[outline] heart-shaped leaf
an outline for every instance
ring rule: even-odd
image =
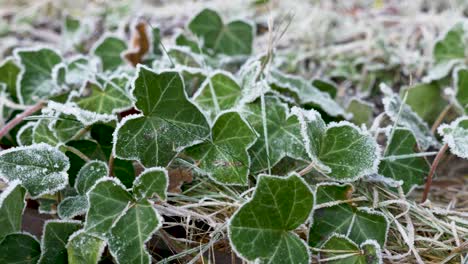
[[[321,251],[319,255],[320,262],[335,264],[381,264],[382,262],[381,249],[378,243],[374,240],[368,240],[360,244],[359,246],[351,240],[345,236],[335,234],[327,240],[321,248]]]
[[[468,160],[468,117],[464,116],[458,118],[449,125],[445,124],[440,126],[438,129],[439,134],[443,136],[444,143],[448,144],[451,152],[457,156]]]
[[[82,225],[80,221],[72,221],[54,220],[50,220],[45,223],[44,228],[41,244],[41,256],[39,260],[39,264],[56,263],[61,263],[66,264],[68,259],[67,255],[66,244],[70,235],[80,229]]]
[[[246,118],[249,123],[259,135],[258,139],[255,143],[249,150],[249,154],[252,160],[251,168],[253,172],[258,172],[272,167],[285,157],[290,157],[294,159],[303,160],[307,159],[307,155],[301,135],[299,121],[296,116],[290,114],[286,104],[281,103],[279,99],[275,97],[267,96],[265,99],[265,123],[263,117],[261,104],[255,103],[246,105],[242,113]],[[265,134],[265,126],[267,134]]]
[[[17,80],[18,76],[20,73],[21,69],[15,62],[13,58],[8,58],[1,62],[0,65],[0,84],[5,84],[6,86],[6,90],[14,100],[15,102],[17,98]]]
[[[370,126],[372,120],[373,114],[374,105],[368,102],[362,100],[358,98],[354,98],[350,100],[346,109],[347,112],[352,114],[354,116],[349,120],[352,122],[357,125],[361,125],[364,124],[368,126]]]
[[[409,192],[414,187],[424,183],[424,179],[427,175],[429,171],[429,166],[426,160],[422,157],[414,156],[415,152],[414,150],[417,145],[416,140],[413,134],[410,130],[403,128],[397,128],[387,144],[386,154],[381,163],[379,169],[379,173],[385,176],[393,179],[397,181],[403,181],[402,187],[405,192]]]
[[[68,176],[67,171],[70,166],[68,158],[60,151],[46,144],[36,144],[30,146],[13,148],[0,152],[0,177],[6,181],[12,181],[18,179],[25,188],[26,188],[34,199],[44,194],[51,194],[65,187],[68,181]]]
[[[114,70],[124,63],[121,55],[123,51],[127,50],[127,46],[125,42],[121,39],[117,37],[113,36],[103,36],[100,41],[96,43],[91,52],[96,56],[100,58],[103,71],[109,71]]]
[[[17,95],[20,103],[27,104],[32,104],[37,102],[37,100],[47,98],[58,92],[58,87],[53,75],[53,70],[62,60],[61,56],[53,50],[48,48],[38,48],[34,49],[19,49],[15,50],[15,57],[20,61],[22,68],[17,87]]]
[[[105,242],[99,238],[88,234],[83,230],[79,230],[70,236],[68,240],[67,246],[68,264],[97,264],[101,256],[105,246]]]
[[[98,180],[107,176],[108,176],[108,168],[107,164],[101,161],[95,160],[87,163],[81,168],[77,175],[75,182],[75,188],[78,192],[78,193],[82,195],[86,195],[86,194],[96,182]]]
[[[57,208],[57,212],[59,217],[62,219],[71,219],[79,215],[83,215],[87,212],[88,208],[88,202],[86,196],[79,195],[77,196],[71,196],[67,197],[61,201]]]
[[[250,166],[250,159],[247,150],[255,141],[256,135],[244,119],[240,116],[238,112],[225,112],[217,117],[212,128],[212,138],[208,141],[191,147],[186,150],[188,155],[194,158],[197,162],[198,166],[216,181],[225,184],[231,184],[246,185]]]
[[[247,55],[251,53],[254,34],[254,29],[252,25],[246,22],[238,20],[225,24],[223,22],[218,13],[210,9],[204,9],[190,21],[188,27],[194,34],[202,39],[204,47],[213,50],[214,53],[222,53],[228,55]]]
[[[14,263],[29,264],[33,264],[37,263],[41,253],[41,249],[39,241],[33,236],[27,233],[13,233],[6,236],[0,243],[0,263]]]
[[[22,217],[23,211],[25,208],[26,204],[24,199],[26,194],[26,190],[20,185],[19,181],[12,181],[9,185],[0,195],[0,226],[2,227],[0,230],[0,241],[7,235],[11,233],[18,232],[21,230]]]
[[[425,121],[429,124],[433,124],[436,120],[438,116],[443,110],[446,107],[447,103],[443,97],[442,90],[436,83],[431,83],[429,84],[420,84],[416,85],[400,90],[400,95],[403,95],[407,92],[406,104],[410,106],[413,111]]]
[[[139,160],[145,167],[166,166],[180,149],[204,140],[209,133],[209,127],[205,117],[193,103],[187,99],[181,77],[177,72],[168,71],[158,74],[143,66],[139,66],[137,76],[133,85],[133,94],[136,99],[136,107],[144,114],[129,116],[122,120],[115,132],[114,143],[114,151],[117,158]]]
[[[459,69],[455,74],[456,97],[456,102],[460,108],[464,110],[465,114],[468,114],[468,69]]]
[[[380,159],[380,150],[374,138],[369,134],[353,124],[345,121],[337,123],[331,123],[326,126],[325,123],[318,112],[314,110],[307,111],[294,106],[292,111],[299,119],[302,125],[301,131],[309,157],[314,164],[315,168],[332,178],[342,181],[353,181],[363,176],[376,173]]]
[[[133,194],[137,199],[150,198],[157,195],[160,199],[165,200],[167,196],[167,190],[169,183],[169,178],[167,170],[163,168],[158,167],[147,169],[140,174],[135,180],[133,184]]]
[[[279,177],[263,175],[259,176],[255,192],[251,200],[244,204],[232,217],[228,227],[229,237],[232,245],[238,255],[247,260],[262,263],[309,263],[310,259],[308,248],[300,238],[292,232],[308,218],[313,206],[313,194],[302,178],[295,174],[288,177]]]

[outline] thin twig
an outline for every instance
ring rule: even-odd
[[[435,121],[432,127],[431,128],[431,132],[434,133],[435,133],[440,124],[441,124],[446,116],[449,112],[452,106],[451,104],[448,104],[439,115]]]
[[[83,153],[77,149],[73,147],[65,145],[64,147],[69,151],[81,158],[83,160],[87,162],[90,162],[88,161],[92,160]]]
[[[429,174],[427,178],[423,195],[421,202],[422,203],[424,203],[426,201],[432,182],[433,175],[441,159],[448,148],[448,144],[444,144],[444,146],[440,149],[433,162],[431,166]]]
[[[12,129],[17,125],[22,122],[25,118],[40,110],[44,105],[44,101],[41,101],[26,110],[22,113],[18,115],[4,126],[0,131],[0,140],[4,136]]]

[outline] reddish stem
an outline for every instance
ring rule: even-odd
[[[31,115],[39,110],[44,106],[44,102],[41,101],[27,109],[13,119],[9,122],[1,129],[0,130],[0,140],[4,136],[12,129],[17,125],[23,121],[23,119]]]
[[[444,146],[440,149],[435,158],[431,166],[429,174],[427,178],[423,195],[421,203],[424,203],[426,200],[429,193],[432,182],[433,175],[441,159],[448,148],[448,144],[444,144]]]

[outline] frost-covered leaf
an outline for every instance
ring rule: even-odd
[[[81,168],[77,175],[75,182],[75,188],[79,194],[84,195],[87,193],[96,182],[98,179],[108,176],[108,168],[107,164],[101,161],[95,160],[87,163]]]
[[[15,50],[15,56],[21,61],[22,69],[17,88],[18,93],[17,95],[20,102],[27,105],[36,103],[37,100],[47,98],[58,91],[58,87],[56,82],[53,77],[53,68],[60,63],[63,58],[53,50],[48,48],[39,48],[37,49],[21,49]]]
[[[33,264],[37,263],[41,253],[40,243],[36,238],[31,235],[27,233],[13,233],[6,236],[0,243],[0,263],[8,263],[29,264]]]
[[[464,110],[465,114],[468,114],[468,69],[460,69],[455,73],[456,97],[457,104]]]
[[[226,72],[218,72],[207,78],[201,87],[194,96],[194,101],[207,113],[208,113],[212,120],[223,110],[228,110],[234,107],[238,102],[242,94],[242,92],[240,87],[232,76]]]
[[[86,217],[85,230],[100,237],[105,237],[110,229],[118,219],[128,208],[129,203],[132,199],[131,195],[126,191],[124,186],[119,182],[110,178],[104,178],[99,180],[87,194],[89,205],[89,209]]]
[[[88,209],[88,202],[86,196],[78,195],[76,196],[71,196],[67,197],[61,201],[57,208],[57,212],[59,217],[62,219],[71,219],[79,215],[84,215]]]
[[[124,159],[139,160],[145,167],[160,166],[166,166],[180,149],[186,146],[192,145],[203,140],[209,133],[209,127],[205,117],[195,105],[187,98],[181,77],[177,72],[167,71],[158,74],[143,66],[139,66],[137,76],[133,85],[133,95],[137,100],[135,105],[143,114],[130,116],[121,121],[114,134],[114,151],[116,157]]]
[[[0,152],[0,178],[8,181],[12,181],[18,179],[25,188],[26,188],[33,198],[40,196],[44,194],[52,193],[65,187],[68,181],[68,176],[67,171],[70,166],[68,158],[60,151],[46,144],[36,144],[30,146],[13,148]]]
[[[43,110],[46,114],[53,115],[60,113],[68,116],[72,116],[75,119],[80,122],[85,126],[89,126],[95,123],[101,122],[105,123],[116,120],[116,116],[108,114],[101,114],[83,109],[79,108],[76,103],[70,102],[64,104],[55,102],[50,100],[47,108]]]
[[[21,230],[22,216],[23,211],[26,205],[24,198],[25,198],[26,190],[22,187],[18,181],[13,181],[0,195],[0,241],[7,235],[11,233],[18,232]]]
[[[17,89],[16,87],[17,83],[17,79],[21,69],[15,62],[13,58],[8,58],[1,62],[0,65],[0,84],[5,84],[6,86],[6,91],[16,100],[17,93]]]
[[[57,201],[55,198],[51,198],[45,197],[46,198],[41,198],[37,199],[37,201],[39,204],[38,212],[41,214],[46,214],[55,215],[57,212]]]
[[[247,55],[252,52],[252,48],[254,33],[254,27],[249,23],[239,20],[235,20],[225,25],[218,13],[210,9],[204,9],[190,21],[188,27],[194,34],[202,39],[204,47],[213,50],[214,53],[222,53],[228,55]]]
[[[269,83],[277,86],[288,91],[293,93],[298,99],[298,103],[303,104],[311,104],[315,105],[319,107],[330,116],[342,116],[346,118],[350,117],[339,104],[335,102],[331,96],[328,93],[320,91],[319,89],[315,87],[309,82],[299,77],[286,74],[276,70],[272,70],[270,76]]]
[[[447,104],[445,100],[442,95],[442,89],[435,82],[430,84],[420,84],[404,89],[400,89],[400,95],[404,95],[406,91],[408,93],[406,101],[406,104],[410,106],[412,110],[424,120],[430,124],[431,124],[436,120],[438,116],[443,110]]]
[[[357,98],[353,98],[349,103],[346,110],[347,112],[352,114],[354,116],[349,120],[352,122],[357,125],[366,124],[364,125],[370,126],[372,120],[373,114],[374,105],[365,101],[361,100]]]
[[[37,121],[34,127],[33,132],[33,143],[35,144],[44,143],[53,146],[57,146],[60,142],[56,135],[55,131],[52,128],[52,123],[51,125],[52,120],[48,118],[44,118]]]
[[[125,213],[122,217],[120,217],[111,230],[108,241],[109,249],[111,253],[119,263],[151,263],[151,257],[146,248],[145,243],[151,238],[153,233],[162,226],[162,219],[153,207],[151,203],[146,200],[141,200],[132,205]]]
[[[444,143],[448,144],[450,151],[457,156],[468,160],[468,116],[464,116],[459,118],[454,121],[449,125],[445,124],[440,126],[438,129],[439,134],[443,136]]]
[[[54,220],[50,220],[45,223],[44,227],[44,231],[42,236],[41,247],[42,252],[39,261],[40,264],[57,263],[61,263],[66,264],[68,259],[67,254],[66,244],[68,240],[68,237],[81,228],[81,221],[68,221]]]
[[[58,140],[63,143],[67,143],[68,142],[83,129],[84,129],[84,125],[79,121],[75,119],[72,115],[66,115],[60,114],[55,119],[52,124],[52,128],[55,132],[55,134]]]
[[[133,184],[133,194],[137,199],[150,198],[157,195],[160,199],[165,200],[167,195],[167,190],[169,183],[168,173],[166,169],[158,167],[147,169],[140,174],[135,180]]]
[[[327,80],[315,79],[312,82],[312,86],[313,86],[324,92],[328,93],[333,99],[336,97],[338,90],[336,84],[331,81]]]
[[[332,202],[349,200],[353,191],[354,191],[354,187],[350,184],[323,183],[322,183],[317,186],[315,195],[315,199],[316,205],[324,206],[326,204],[332,204]]]
[[[21,127],[17,134],[16,139],[19,146],[25,146],[33,144],[33,130],[36,123],[34,122],[29,122],[27,123]]]
[[[189,50],[188,50],[183,47],[172,47],[172,48],[168,50],[167,56],[169,57],[173,60],[178,64],[183,65],[189,67],[197,68],[201,68],[203,64],[203,58],[202,58],[198,55],[193,53]]]
[[[323,250],[319,255],[320,261],[332,264],[382,264],[381,248],[378,243],[374,240],[368,240],[360,244],[360,247],[354,242],[345,236],[338,235],[334,235],[327,240],[327,242],[320,248]]]
[[[412,110],[410,106],[404,104],[398,95],[392,92],[390,88],[384,85],[381,85],[381,89],[385,96],[382,101],[383,101],[385,112],[390,118],[394,122],[398,121],[398,126],[402,126],[407,128],[411,130],[416,138],[417,141],[422,150],[425,150],[431,146],[436,146],[439,144],[430,130],[426,122],[425,122]]]
[[[299,121],[296,116],[290,114],[287,105],[280,102],[279,98],[267,96],[265,99],[265,115],[267,135],[265,138],[262,114],[262,108],[260,103],[255,103],[246,105],[242,113],[246,118],[249,123],[259,135],[256,142],[248,151],[252,161],[251,170],[255,172],[261,171],[273,166],[278,163],[281,159],[287,156],[295,159],[302,160],[307,159],[307,155],[301,135]]]
[[[356,243],[362,243],[369,239],[374,239],[382,246],[385,244],[388,227],[388,223],[385,217],[382,213],[366,208],[358,208],[348,203],[343,203],[324,207],[315,210],[313,214],[313,219],[309,234],[309,245],[313,247],[320,247],[330,237],[334,234],[340,234],[345,235]],[[350,189],[349,185],[319,185],[317,188],[317,197],[322,196],[321,200],[328,204],[334,201],[329,198],[339,198],[338,202],[349,195]],[[325,199],[323,198],[325,192],[331,194]]]
[[[292,175],[288,177],[280,177],[261,175],[258,179],[257,186],[254,194],[251,200],[243,205],[233,216],[229,224],[228,231],[231,244],[239,256],[250,261],[258,260],[261,263],[309,263],[310,258],[307,246],[297,235],[292,232],[308,218],[313,206],[313,194],[305,182],[297,175]]]
[[[425,176],[429,173],[429,166],[424,157],[419,157],[411,156],[411,154],[415,154],[415,147],[417,147],[416,139],[410,130],[402,128],[397,128],[387,145],[386,154],[379,167],[379,173],[385,176],[393,179],[397,181],[403,181],[402,189],[406,192],[410,191],[413,187],[423,184]]]
[[[70,236],[67,245],[66,245],[69,264],[97,264],[100,259],[102,253],[104,249],[105,242],[99,238],[88,234],[81,229]]]
[[[99,41],[98,41],[93,49],[93,54],[100,58],[103,71],[109,71],[114,70],[124,63],[121,55],[127,48],[126,42],[117,37],[113,36],[105,36]]]
[[[380,159],[380,150],[375,140],[370,134],[356,126],[346,121],[336,123],[332,122],[326,126],[319,113],[313,109],[308,111],[295,107],[291,110],[299,119],[302,125],[301,132],[303,138],[310,158],[318,170],[332,178],[342,181],[352,181],[369,174],[376,173]]]
[[[256,136],[254,132],[238,112],[225,112],[218,116],[214,122],[211,139],[198,145],[193,146],[187,149],[187,154],[196,160],[199,168],[205,172],[216,181],[221,183],[228,184],[246,185],[248,177],[250,163],[250,159],[247,150],[255,142]]]
[[[81,87],[85,82],[94,78],[94,74],[98,71],[96,63],[88,57],[78,56],[71,59],[68,63],[66,69],[66,73],[65,80],[67,84],[73,85],[77,87]]]
[[[112,114],[116,112],[120,112],[131,107],[132,106],[132,102],[127,93],[123,90],[115,83],[114,84],[114,79],[111,79],[102,86],[100,84],[92,82],[88,82],[87,84],[81,92],[82,96],[72,99],[81,108],[93,112],[100,114]]]

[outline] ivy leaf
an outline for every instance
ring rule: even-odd
[[[73,98],[73,101],[81,108],[89,111],[94,112],[101,114],[113,114],[128,109],[133,105],[131,100],[124,90],[123,90],[113,81],[118,79],[114,78],[105,83],[103,87],[96,83],[92,82],[88,82],[81,93],[85,95],[78,98]]]
[[[193,103],[187,99],[181,77],[177,72],[167,71],[158,74],[139,64],[137,76],[134,82],[133,96],[137,99],[136,107],[144,114],[129,116],[121,121],[114,134],[114,148],[115,156],[122,159],[139,160],[145,167],[160,166],[166,166],[178,152],[183,148],[201,141],[209,134],[209,127],[205,117]]]
[[[320,252],[319,258],[320,262],[324,262],[332,264],[378,264],[382,263],[381,249],[378,243],[374,240],[368,240],[360,244],[359,246],[351,240],[345,236],[335,234],[327,240],[327,241],[322,247],[323,252]],[[326,259],[330,259],[326,261]]]
[[[20,128],[16,136],[16,140],[19,146],[25,146],[33,144],[33,130],[36,123],[37,122],[28,122]]]
[[[370,103],[357,98],[352,98],[354,99],[351,99],[348,105],[346,110],[347,112],[352,114],[354,116],[349,120],[352,122],[357,125],[365,124],[369,127],[372,121],[374,105]]]
[[[53,77],[53,70],[62,60],[61,56],[58,53],[51,49],[45,48],[37,48],[35,49],[18,49],[14,51],[15,56],[21,63],[22,67],[17,88],[18,93],[17,95],[20,103],[28,105],[36,103],[38,100],[46,98],[58,92],[59,88]]]
[[[203,39],[204,47],[213,50],[214,53],[222,53],[228,55],[247,55],[252,52],[252,48],[254,33],[254,29],[252,25],[246,22],[238,20],[225,24],[223,22],[218,13],[210,9],[204,9],[190,21],[188,28],[197,36]]]
[[[285,157],[290,157],[294,159],[303,160],[307,159],[307,155],[301,135],[299,121],[296,116],[290,114],[287,105],[282,103],[277,97],[265,96],[266,121],[267,135],[265,138],[261,104],[258,103],[246,105],[243,110],[243,114],[249,123],[259,135],[254,145],[249,148],[249,154],[252,159],[251,168],[252,172],[258,172],[266,169],[270,166],[272,167]]]
[[[108,168],[107,164],[101,161],[95,160],[87,163],[81,168],[77,175],[75,182],[75,188],[80,195],[85,195],[96,182],[98,180],[107,176],[108,176]]]
[[[52,220],[48,220],[44,226],[44,230],[41,243],[42,245],[42,251],[41,256],[39,260],[39,264],[56,263],[62,263],[66,264],[68,259],[67,255],[66,244],[69,236],[81,228],[81,221],[74,221]]]
[[[320,107],[326,113],[331,116],[342,116],[346,118],[350,118],[351,116],[345,112],[343,108],[337,103],[333,99],[327,92],[323,92],[314,86],[309,82],[299,77],[291,75],[286,74],[276,70],[272,70],[270,76],[269,83],[273,84],[281,88],[289,91],[296,95],[300,104],[312,104]]]
[[[403,181],[402,187],[405,192],[409,192],[414,187],[424,183],[424,177],[429,173],[429,165],[423,157],[410,156],[415,153],[414,149],[417,145],[416,140],[413,134],[410,130],[403,128],[397,128],[394,133],[387,146],[386,154],[381,163],[379,169],[379,173],[385,176],[393,179],[397,181]]]
[[[24,197],[25,199],[26,190],[20,185],[19,181],[12,181],[9,185],[0,195],[0,226],[2,227],[0,230],[0,241],[7,235],[11,233],[17,232],[21,231],[22,215],[26,205]]]
[[[438,127],[438,133],[443,136],[444,143],[448,144],[451,152],[457,156],[468,160],[468,117],[464,116],[458,118],[449,125],[445,124]]]
[[[67,171],[70,166],[68,158],[60,151],[46,144],[36,144],[30,146],[13,148],[0,152],[0,177],[6,181],[12,181],[18,179],[25,188],[26,188],[34,199],[44,194],[51,194],[64,188],[68,181],[68,176]]]
[[[132,205],[125,213],[115,224],[111,229],[108,242],[111,253],[116,259],[118,263],[151,263],[151,257],[146,248],[145,244],[152,236],[154,232],[162,226],[161,218],[148,200],[141,200]]]
[[[210,77],[205,80],[201,87],[193,97],[194,100],[213,120],[221,111],[230,109],[234,107],[238,102],[241,97],[242,93],[241,89],[233,77],[226,72],[217,72]]]
[[[354,187],[350,184],[340,184],[328,182],[324,182],[317,185],[315,196],[316,195],[315,199],[315,204],[320,206],[331,205],[335,202],[349,200],[351,197],[351,195],[354,191]]]
[[[294,106],[292,111],[299,119],[302,125],[301,129],[301,133],[305,143],[306,149],[312,162],[318,170],[334,179],[342,181],[353,181],[363,176],[376,173],[380,159],[380,150],[374,138],[369,134],[353,124],[343,121],[338,123],[332,122],[326,126],[319,113],[314,110],[307,111]]]
[[[72,116],[76,120],[80,122],[85,126],[89,126],[96,123],[101,122],[105,123],[113,121],[117,119],[115,115],[105,114],[101,114],[83,109],[79,108],[77,104],[72,102],[68,102],[64,104],[55,102],[49,100],[47,108],[43,110],[48,114],[52,115],[61,114],[68,116]]]
[[[33,143],[35,144],[44,143],[53,146],[57,146],[60,142],[60,141],[57,137],[56,133],[54,129],[52,129],[51,119],[45,118],[37,121],[34,127],[33,132]]]
[[[250,159],[247,150],[256,141],[256,135],[244,119],[240,116],[238,112],[225,112],[217,117],[212,128],[212,138],[208,141],[191,147],[187,149],[187,154],[197,160],[198,166],[216,181],[225,184],[229,184],[246,185],[247,183],[250,163]]]
[[[438,116],[443,110],[446,107],[447,103],[443,97],[442,92],[440,88],[436,83],[432,83],[428,84],[422,83],[424,84],[420,84],[400,90],[400,95],[404,95],[406,91],[408,93],[407,97],[406,104],[410,106],[412,110],[424,120],[430,124],[434,123]]]
[[[120,182],[111,178],[103,178],[99,180],[87,194],[89,206],[89,209],[86,215],[85,231],[103,238],[105,238],[112,225],[114,225],[117,220],[128,207],[132,198],[130,194],[126,191],[124,186],[122,186]]]
[[[0,243],[0,263],[13,263],[30,264],[36,264],[41,254],[41,250],[39,242],[35,237],[27,233],[13,233],[6,236]]]
[[[111,71],[116,69],[123,64],[123,60],[121,56],[122,52],[128,49],[125,41],[117,37],[113,36],[105,36],[97,42],[93,48],[93,54],[100,58],[103,71]]]
[[[87,57],[79,55],[75,57],[67,64],[66,71],[66,78],[65,76],[66,83],[77,87],[81,87],[85,82],[94,78],[93,74],[98,71],[97,63]]]
[[[348,203],[341,203],[333,206],[333,200],[327,200],[332,196],[328,196],[329,198],[325,199],[325,205],[327,204],[331,206],[322,206],[314,211],[312,224],[309,231],[309,245],[313,247],[320,247],[330,237],[334,234],[340,234],[345,235],[356,243],[362,243],[369,239],[374,239],[382,246],[384,246],[386,239],[389,224],[382,213],[366,208],[357,208]],[[349,195],[350,188],[342,185],[317,185],[317,198],[320,192],[323,198],[323,193],[331,194],[335,197],[340,197],[340,200]],[[322,188],[325,190],[320,190]]]
[[[16,102],[17,93],[17,89],[16,87],[17,83],[17,79],[21,69],[15,62],[13,58],[7,58],[1,63],[0,64],[0,84],[2,83],[6,85],[6,90],[12,97]]]
[[[144,170],[135,180],[133,184],[133,194],[137,199],[150,198],[156,195],[162,200],[165,200],[167,196],[167,190],[169,183],[169,179],[167,170],[163,168],[159,167],[155,167],[148,169]]]
[[[68,263],[73,264],[97,264],[104,250],[105,242],[99,238],[86,233],[84,230],[79,230],[70,236],[68,240],[67,247]]]
[[[67,197],[60,202],[57,208],[57,212],[59,217],[62,219],[71,219],[79,215],[84,215],[88,209],[88,202],[86,196],[79,195],[77,196],[71,196]]]
[[[280,177],[261,175],[259,176],[256,189],[252,199],[243,205],[233,216],[230,221],[228,228],[229,237],[231,244],[238,255],[247,260],[262,263],[309,263],[310,258],[307,246],[297,235],[292,232],[308,218],[313,206],[313,194],[304,180],[294,173],[288,177]]]
[[[426,122],[423,121],[417,114],[412,111],[411,107],[403,103],[398,95],[392,92],[390,88],[384,85],[381,85],[381,89],[385,96],[382,101],[383,101],[385,112],[390,118],[394,122],[398,121],[397,125],[405,127],[411,130],[415,136],[418,143],[422,150],[425,150],[431,146],[435,146],[439,145],[439,144],[431,132]]]
[[[465,114],[468,114],[468,69],[461,69],[456,72],[455,78],[456,92],[456,102],[459,106],[460,108],[464,110]]]

